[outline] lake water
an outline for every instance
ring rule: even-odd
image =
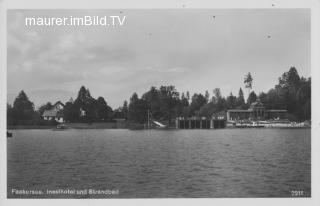
[[[8,198],[115,198],[200,197],[291,197],[291,191],[303,191],[303,197],[310,197],[311,191],[311,129],[230,129],[208,130],[140,130],[134,131],[118,129],[98,130],[67,130],[63,131],[41,130],[13,130],[13,138],[7,138],[8,170]],[[112,195],[108,194],[46,194],[47,190],[66,189],[77,191],[84,191],[90,189],[116,192]],[[12,189],[23,190],[38,190],[43,191],[43,195],[18,195],[12,193]]]

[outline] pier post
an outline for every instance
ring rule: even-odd
[[[200,119],[200,129],[202,129],[202,119]]]
[[[175,121],[176,127],[176,129],[179,129],[179,118],[177,117]]]

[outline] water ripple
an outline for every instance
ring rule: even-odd
[[[159,197],[291,197],[290,191],[296,189],[304,191],[305,196],[311,196],[311,130],[269,129],[254,130],[246,129],[214,130],[136,131],[122,130],[70,130],[62,132],[55,132],[48,130],[20,130],[14,131],[14,138],[8,139],[8,196],[13,197],[10,192],[12,188],[36,188],[43,189],[70,188],[119,189],[120,193],[116,198]],[[75,198],[89,198],[94,197],[89,195],[71,197]],[[60,198],[71,196],[61,195]]]

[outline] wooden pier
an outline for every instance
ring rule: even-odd
[[[208,118],[202,117],[189,117],[191,118],[177,117],[175,121],[176,129],[214,129],[225,128],[226,126],[226,118],[224,117],[217,118],[217,117]]]

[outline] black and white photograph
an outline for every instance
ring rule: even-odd
[[[187,3],[182,2],[177,8],[149,8],[43,9],[6,9],[6,136],[5,147],[6,199],[124,199],[245,198],[269,198],[310,199],[314,197],[312,171],[312,128],[315,123],[312,108],[313,93],[312,56],[312,10],[308,8],[276,8],[277,4],[270,4],[270,8],[189,8]]]

